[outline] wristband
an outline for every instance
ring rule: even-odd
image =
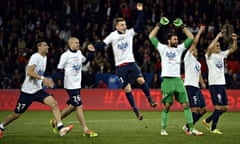
[[[43,79],[46,77],[42,76],[40,78],[41,80],[45,80]]]

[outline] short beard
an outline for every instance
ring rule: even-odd
[[[172,44],[169,46],[176,48],[177,48],[177,44]]]

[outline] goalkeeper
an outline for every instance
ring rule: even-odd
[[[174,95],[176,100],[183,106],[184,110],[184,114],[190,129],[188,134],[193,135],[202,135],[202,133],[193,128],[193,120],[191,111],[189,107],[187,92],[186,91],[182,80],[180,74],[181,57],[183,53],[191,44],[193,40],[193,35],[188,28],[184,25],[182,20],[179,18],[173,21],[173,25],[177,28],[181,28],[183,32],[187,37],[183,43],[179,44],[178,37],[176,33],[172,33],[168,34],[168,40],[167,38],[168,43],[167,45],[160,43],[156,36],[159,30],[162,26],[166,26],[169,24],[169,20],[165,17],[162,17],[160,20],[150,33],[149,38],[154,47],[157,49],[160,54],[162,61],[162,70],[161,75],[163,79],[161,86],[162,98],[161,102],[164,104],[164,108],[162,112],[161,121],[161,135],[168,135],[166,130],[168,115],[170,108],[173,103],[173,97]]]

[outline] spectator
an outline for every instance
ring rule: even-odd
[[[103,89],[108,88],[107,84],[102,80],[99,80],[97,87],[98,88]]]

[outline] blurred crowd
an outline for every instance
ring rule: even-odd
[[[0,88],[5,89],[20,88],[25,76],[25,67],[31,54],[35,52],[34,42],[36,39],[43,38],[47,40],[50,46],[46,76],[52,77],[56,83],[56,88],[63,88],[62,79],[64,75],[56,73],[56,69],[60,55],[67,49],[66,41],[69,37],[74,36],[80,39],[82,52],[86,53],[85,47],[89,42],[94,43],[103,40],[110,32],[114,30],[113,23],[114,18],[119,17],[125,17],[128,27],[133,26],[136,22],[136,17],[135,0],[0,0],[0,84]],[[152,75],[149,83],[151,88],[160,88],[161,79],[160,75],[161,67],[161,60],[159,54],[150,43],[148,36],[149,32],[159,20],[162,15],[172,20],[178,17],[182,18],[184,22],[190,29],[194,35],[198,32],[200,24],[204,24],[208,27],[201,37],[198,45],[199,55],[199,60],[202,65],[202,73],[207,83],[207,68],[204,56],[207,46],[220,30],[224,29],[227,31],[221,41],[222,50],[227,49],[231,43],[231,33],[235,32],[240,35],[240,0],[148,0],[144,2],[144,13],[145,27],[134,39],[134,50],[135,58],[143,73]],[[83,68],[83,75],[82,88],[106,88],[108,87],[103,80],[96,81],[96,74],[114,74],[115,69],[112,50],[109,48],[106,50],[97,50],[93,61],[86,64]],[[227,83],[227,88],[240,88],[240,49],[225,60],[225,71]],[[165,43],[168,32],[179,32],[179,40],[185,40],[184,35],[170,24],[167,28],[162,28],[158,36],[159,40]],[[239,37],[238,39],[238,45],[240,44]],[[182,73],[184,76],[184,69]]]

